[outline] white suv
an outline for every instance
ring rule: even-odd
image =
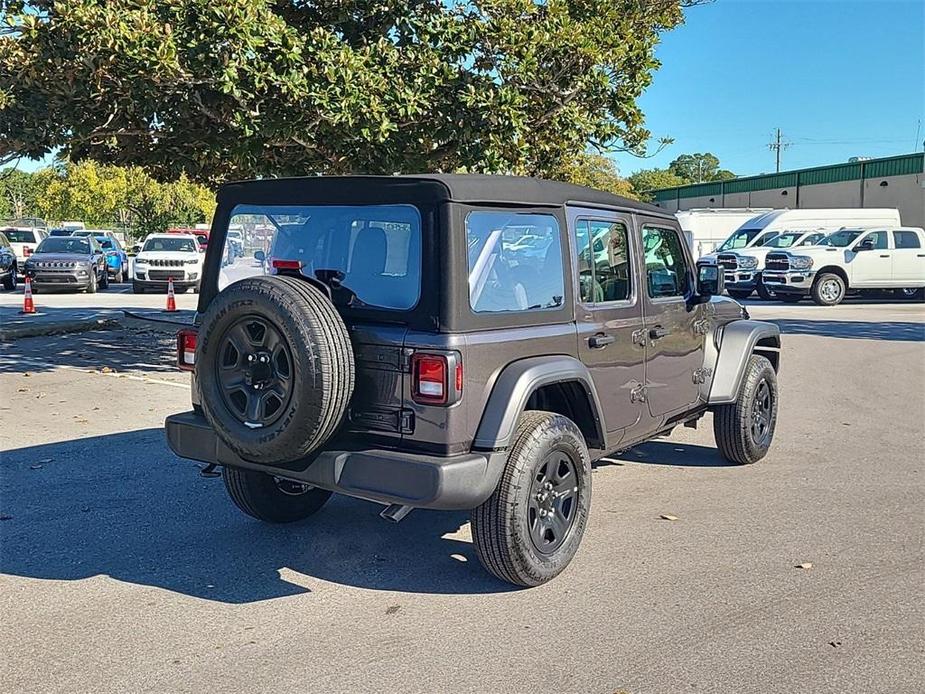
[[[202,275],[203,255],[197,238],[190,234],[163,233],[148,235],[141,250],[134,260],[132,277],[134,293],[143,293],[148,289],[165,291],[171,278],[176,291],[183,292],[190,288],[198,292]]]
[[[841,302],[849,291],[880,290],[888,289],[901,290],[904,295],[920,299],[925,297],[925,232],[922,228],[900,227],[884,229],[843,229],[828,236],[818,245],[790,251],[771,251],[766,256],[763,282],[777,297],[788,302],[796,302],[808,294],[819,305],[835,305]]]

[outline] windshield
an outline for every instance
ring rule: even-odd
[[[741,229],[729,237],[717,250],[719,251],[732,250],[746,247],[756,236],[760,230],[756,229]]]
[[[196,243],[192,238],[180,236],[173,236],[171,237],[161,237],[149,238],[145,242],[141,252],[197,252]]]
[[[784,232],[766,242],[766,247],[779,248],[787,248],[793,245],[803,236],[805,232]]]
[[[90,243],[86,238],[74,237],[49,237],[42,242],[35,251],[37,253],[70,253],[88,255],[90,254]]]
[[[36,243],[37,240],[35,232],[29,230],[7,229],[3,231],[11,243]]]
[[[862,232],[862,230],[841,230],[828,236],[820,241],[819,245],[838,247],[848,247]]]
[[[96,240],[104,250],[113,250],[114,246],[112,241],[109,237],[97,236]]]
[[[250,276],[294,272],[335,283],[344,289],[335,293],[334,302],[347,307],[370,307],[404,310],[415,307],[420,295],[421,249],[421,219],[416,207],[408,205],[307,206],[238,205],[233,210],[228,224],[243,233],[239,238],[225,238],[218,284],[220,290],[233,282]]]

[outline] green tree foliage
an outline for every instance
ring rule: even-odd
[[[668,170],[686,182],[693,183],[723,180],[736,177],[732,172],[720,168],[720,160],[711,153],[696,153],[694,154],[685,154],[678,157],[669,164]]]
[[[551,173],[552,178],[569,181],[578,184],[610,192],[625,197],[638,198],[629,180],[621,177],[615,163],[611,158],[596,153],[583,153]]]
[[[213,192],[183,176],[171,183],[159,183],[137,167],[119,167],[87,161],[78,164],[66,163],[55,168],[46,168],[30,174],[13,169],[0,171],[0,202],[13,200],[17,194],[25,201],[17,212],[10,203],[0,209],[0,217],[38,216],[52,221],[79,220],[92,227],[115,224],[124,228],[132,228],[137,235],[160,231],[171,225],[186,226],[210,221],[215,205]]]
[[[651,196],[647,194],[649,191],[683,185],[686,181],[667,169],[652,168],[654,169],[645,169],[635,172],[627,178],[629,182],[636,194],[641,199],[651,200]]]
[[[143,166],[160,180],[175,180],[182,173],[199,182],[251,176],[357,172],[476,171],[542,175],[562,170],[590,145],[598,150],[641,150],[650,136],[637,101],[658,65],[653,53],[661,33],[683,22],[682,8],[701,0],[197,0],[33,0],[6,2],[11,29],[0,41],[0,159],[23,155],[38,159],[58,147],[66,159]]]

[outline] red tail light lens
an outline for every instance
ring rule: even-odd
[[[23,249],[23,253],[25,257],[31,256],[33,253],[32,247],[24,246]]]
[[[419,402],[433,404],[443,404],[447,402],[448,385],[447,378],[448,366],[446,357],[441,355],[416,354],[413,358],[412,365],[414,399]]]
[[[194,370],[195,364],[195,356],[198,334],[195,328],[184,328],[177,332],[177,365],[180,370],[190,371]]]
[[[271,264],[274,269],[299,270],[302,268],[302,262],[297,260],[273,259]]]
[[[462,363],[457,353],[439,354],[415,353],[412,357],[411,365],[412,377],[412,396],[415,401],[422,404],[447,405],[457,402],[461,397],[463,381]]]

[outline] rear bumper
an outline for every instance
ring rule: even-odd
[[[448,510],[467,510],[477,507],[492,494],[500,477],[506,456],[506,452],[465,454],[449,457],[433,456],[375,449],[341,450],[323,450],[310,459],[285,464],[278,467],[255,463],[241,459],[222,442],[203,416],[194,411],[170,415],[164,423],[169,446],[178,456],[203,462],[260,471],[351,496],[385,504],[398,504],[421,508]]]
[[[766,287],[776,293],[793,294],[797,294],[804,295],[809,293],[813,282],[814,272],[810,271],[773,271],[765,270],[763,273],[763,282]]]

